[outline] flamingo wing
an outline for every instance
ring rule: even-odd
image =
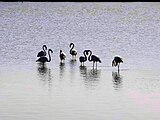
[[[45,63],[43,62],[48,62],[48,58],[43,56],[44,57],[40,57],[37,61],[36,59],[36,62],[40,62]]]
[[[37,57],[41,57],[46,55],[45,54],[44,51],[40,51],[37,55]]]

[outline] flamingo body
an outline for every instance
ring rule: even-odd
[[[36,62],[42,62],[44,64],[46,62],[48,62],[48,58],[44,56],[40,57],[37,61],[36,59]]]
[[[40,51],[37,55],[37,57],[41,57],[47,55],[43,52],[45,51]]]
[[[101,64],[101,61],[99,57],[95,55],[92,55],[91,57],[91,61],[96,62],[100,62]]]
[[[67,55],[63,52],[62,51],[61,49],[60,52],[60,58],[61,62],[65,60],[66,56]]]
[[[77,54],[77,50],[73,49],[72,50],[70,53],[72,56],[76,56]]]
[[[82,55],[79,59],[79,60],[81,63],[87,61],[87,59],[83,56]]]

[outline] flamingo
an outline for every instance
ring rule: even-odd
[[[72,60],[74,55],[75,56],[75,60],[76,60],[77,50],[72,48],[74,48],[74,43],[70,43],[70,49],[71,47],[70,52],[71,56],[72,54]]]
[[[123,63],[123,61],[121,57],[115,56],[112,62],[112,67],[115,66],[115,67],[118,66],[118,72],[119,70],[120,63]]]
[[[43,56],[41,57],[37,60],[36,61],[36,62],[40,62],[43,63],[43,67],[45,62],[50,62],[51,61],[51,57],[50,52],[53,53],[52,49],[50,49],[48,50],[49,60],[47,57]]]
[[[95,55],[92,55],[92,51],[90,50],[87,51],[91,53],[90,54],[88,58],[88,59],[90,62],[93,61],[93,70],[94,68],[94,64],[96,61],[96,69],[97,67],[97,62],[100,62],[101,64],[101,61],[99,57]]]
[[[80,56],[79,59],[80,63],[81,61],[81,65],[82,67],[82,62],[84,67],[84,62],[88,61],[87,60],[87,58],[86,53],[88,56],[88,51],[86,50],[84,51],[83,52],[84,56]]]
[[[37,57],[47,56],[46,55],[47,46],[45,45],[42,46],[43,51],[40,51],[37,55]]]
[[[59,56],[62,64],[62,61],[65,61],[66,55],[64,52],[63,53],[61,49],[60,51],[60,55]]]

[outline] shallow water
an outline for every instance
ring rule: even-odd
[[[160,106],[160,72],[159,57],[160,45],[159,41],[160,33],[160,18],[160,3],[133,3],[66,3],[36,3],[22,2],[7,3],[0,2],[0,56],[0,62],[1,66],[0,73],[0,119],[5,120],[15,120],[19,119],[28,120],[76,120],[98,120],[96,119],[104,120],[108,119],[113,120],[152,120],[150,119],[159,120]],[[78,59],[82,54],[85,49],[91,49],[93,53],[97,55],[101,58],[102,63],[98,63],[98,68],[93,70],[92,63],[87,61],[84,67],[80,67],[80,63]],[[41,50],[43,43],[53,50],[52,61],[46,64],[43,69],[40,64],[35,62],[37,53]],[[120,73],[118,73],[116,68],[111,68],[111,61],[115,55],[119,55],[123,57],[124,62],[120,67]],[[74,43],[78,53],[77,61],[72,61],[69,52],[69,47],[70,42]],[[64,64],[60,65],[59,52],[60,48],[68,55]]]

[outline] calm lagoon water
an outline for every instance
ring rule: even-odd
[[[0,62],[1,66],[0,71],[0,120],[17,120],[21,119],[26,120],[99,120],[159,120],[160,118],[160,66],[159,62],[160,58],[160,44],[159,40],[160,36],[160,3],[131,2],[119,3],[95,3],[71,3],[67,2],[55,3],[45,2],[47,3],[36,2],[32,3],[28,2],[13,2],[15,3],[0,2]],[[80,63],[78,59],[82,54],[85,49],[91,49],[94,54],[98,55],[101,59],[102,63],[98,63],[97,71],[92,69],[92,63],[87,61],[84,67],[80,67]],[[42,48],[43,43],[53,50],[51,62],[46,64],[44,69],[35,62],[37,58],[37,54]],[[120,67],[120,72],[118,75],[117,68],[111,68],[111,61],[115,55],[119,55],[123,58],[124,62]],[[69,46],[70,42],[75,43],[75,47],[78,52],[77,61],[73,62],[69,53]],[[64,64],[60,65],[59,52],[60,48],[68,55]]]

